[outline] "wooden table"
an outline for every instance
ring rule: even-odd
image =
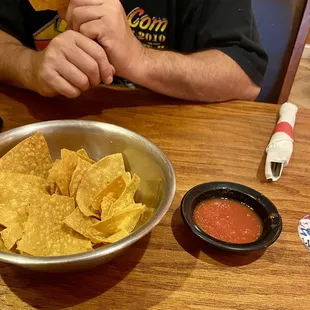
[[[32,272],[0,263],[0,309],[61,309],[65,308],[84,309],[210,309],[224,310],[233,309],[257,310],[261,309],[286,310],[308,309],[309,305],[310,282],[309,277],[309,254],[300,241],[297,232],[298,220],[310,211],[310,110],[300,109],[295,130],[296,139],[294,153],[289,167],[285,168],[282,178],[277,183],[266,183],[264,179],[264,152],[277,118],[278,105],[240,102],[204,105],[188,103],[142,92],[118,92],[100,89],[77,100],[45,99],[25,91],[3,88],[0,97],[0,115],[4,120],[4,130],[39,121],[67,118],[77,118],[108,122],[123,126],[144,135],[164,150],[174,165],[177,179],[177,192],[170,210],[158,226],[147,236],[138,242],[122,255],[110,263],[85,272],[70,274],[45,274]],[[179,209],[181,198],[191,187],[200,183],[217,180],[239,182],[261,191],[275,203],[283,217],[284,225],[283,231],[278,241],[264,252],[241,255],[222,253],[209,249],[187,230],[181,219]]]

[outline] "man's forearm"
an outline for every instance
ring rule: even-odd
[[[184,55],[173,52],[163,51],[159,51],[145,48],[141,63],[131,70],[132,74],[128,77],[133,82],[152,90],[166,95],[183,99],[210,102],[217,102],[237,99],[250,100],[254,100],[258,94],[260,90],[250,79],[236,62],[222,52],[215,50],[209,50],[188,55]]]
[[[34,72],[33,67],[33,59],[35,51],[29,49],[24,46],[17,40],[4,32],[0,31],[0,82],[5,83],[19,87],[26,88],[34,90],[33,87]]]

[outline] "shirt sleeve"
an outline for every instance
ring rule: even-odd
[[[195,50],[200,50],[215,49],[221,51],[233,59],[251,79],[256,84],[261,88],[268,61],[268,57],[266,52],[260,43],[259,36],[252,8],[252,4],[250,0],[201,0],[199,9],[200,11],[196,29],[194,34],[193,45]]]

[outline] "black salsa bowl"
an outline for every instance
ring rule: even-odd
[[[240,184],[228,182],[211,182],[209,183],[204,183],[196,186],[187,192],[184,196],[181,203],[181,213],[183,220],[193,233],[211,246],[224,250],[241,252],[250,251],[256,251],[264,249],[268,247],[276,241],[280,235],[282,230],[282,219],[275,205],[266,197],[253,189]],[[213,198],[221,198],[234,200],[245,204],[254,210],[261,220],[263,225],[263,229],[259,238],[254,242],[243,244],[232,243],[219,240],[205,233],[195,222],[193,218],[194,211],[197,205],[201,202]]]

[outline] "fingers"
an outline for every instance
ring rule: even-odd
[[[56,91],[57,93],[62,95],[68,98],[74,98],[78,97],[81,93],[81,92],[78,88],[74,86],[60,75],[55,75],[53,78],[48,81],[48,86]]]
[[[80,27],[81,25],[90,21],[99,19],[103,16],[102,7],[100,6],[84,6],[80,7],[76,7],[72,12],[72,21],[71,26],[72,24],[72,29],[76,31],[80,31]]]
[[[66,56],[69,62],[78,68],[79,68],[79,71],[83,73],[86,78],[88,82],[88,87],[90,86],[94,87],[98,85],[100,83],[101,79],[100,75],[99,66],[95,59],[88,54],[82,49],[78,47],[77,47],[74,53],[68,53]],[[86,90],[80,87],[82,83],[81,79],[80,86],[76,83],[73,84],[78,87],[82,90]],[[84,84],[86,82],[84,81],[83,81]]]
[[[101,0],[71,0],[68,7],[65,19],[70,29],[73,29],[72,21],[73,19],[73,12],[75,8],[87,6],[89,7],[92,6],[96,6],[100,5],[105,1]]]
[[[113,80],[113,76],[115,72],[114,68],[110,63],[104,50],[99,44],[80,33],[70,30],[53,39],[48,46],[43,52],[39,52],[36,64],[38,73],[38,79],[37,88],[39,93],[49,96],[58,93],[69,98],[74,98],[80,95],[82,91],[87,91],[91,86],[95,87],[102,81],[106,84],[111,84]]]
[[[86,74],[73,64],[69,61],[64,61],[59,63],[59,66],[56,67],[56,71],[67,81],[72,85],[79,89],[81,91],[85,91],[89,89],[90,85],[89,79],[88,78]]]
[[[111,84],[113,80],[113,77],[115,70],[111,65],[109,61],[105,51],[104,50],[100,45],[86,37],[82,34],[80,34],[76,36],[76,45],[81,49],[87,54],[94,59],[97,64],[99,68],[99,72],[101,80],[106,84]],[[84,72],[87,70],[83,65],[84,70],[80,67],[83,71]],[[95,21],[91,21],[93,22],[88,22],[90,23],[97,22]],[[90,63],[89,66],[91,66]]]
[[[99,40],[99,29],[103,28],[102,27],[102,24],[100,20],[98,18],[97,20],[93,20],[82,24],[81,25],[79,28],[79,32],[85,36],[93,40]]]

